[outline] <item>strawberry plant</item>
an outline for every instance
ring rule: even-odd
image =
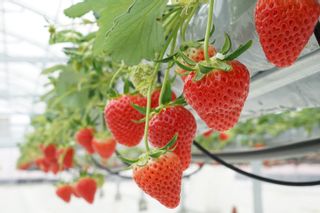
[[[213,145],[212,140],[220,140],[219,146],[213,148],[221,148],[230,143],[239,134],[249,134],[253,131],[260,131],[252,122],[237,124],[249,91],[250,77],[248,68],[237,59],[242,54],[252,46],[252,40],[235,48],[229,35],[225,34],[225,40],[222,46],[214,44],[215,26],[213,22],[214,0],[176,0],[172,1],[146,0],[84,0],[64,10],[65,15],[76,20],[91,12],[94,20],[82,19],[80,25],[98,25],[98,30],[86,34],[59,26],[49,26],[50,44],[62,44],[66,46],[63,50],[68,58],[67,63],[55,65],[44,70],[43,74],[48,78],[47,91],[40,99],[47,104],[44,113],[33,117],[32,122],[33,130],[26,135],[26,142],[21,145],[21,157],[18,163],[18,168],[27,169],[33,166],[45,172],[70,172],[73,178],[72,182],[59,184],[55,193],[67,203],[72,196],[82,198],[90,204],[94,202],[97,189],[102,186],[104,178],[95,162],[98,158],[103,165],[108,165],[116,159],[123,162],[133,170],[133,180],[145,192],[168,208],[178,207],[180,200],[181,182],[183,171],[187,169],[192,161],[191,147],[197,131],[197,124],[194,114],[198,114],[210,130],[197,138]],[[292,64],[304,46],[319,15],[319,5],[312,0],[292,1],[282,1],[278,3],[262,0],[257,3],[256,16],[257,32],[269,60],[279,66]],[[198,8],[204,4],[208,4],[208,13],[206,30],[202,40],[188,40],[186,35],[191,21],[197,14]],[[283,35],[290,34],[300,22],[306,23],[306,32],[298,35],[295,45],[283,43]],[[283,19],[276,23],[271,14],[278,11],[289,11],[294,20]],[[296,12],[294,2],[312,14],[309,18],[295,17]],[[177,79],[170,74],[171,69],[183,79],[183,89],[176,88]],[[289,23],[293,27],[292,31],[279,33],[278,28]],[[269,41],[272,36],[278,36],[280,40],[275,39],[283,49],[276,51],[279,45]],[[290,57],[283,57],[286,52],[285,45],[293,52]],[[137,150],[139,154],[133,157],[129,154]],[[174,93],[172,87],[176,89]]]

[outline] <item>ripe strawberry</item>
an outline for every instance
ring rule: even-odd
[[[74,149],[71,147],[67,148],[67,150],[66,148],[65,153],[63,157],[63,167],[64,169],[68,169],[73,167],[73,161],[74,153]]]
[[[255,16],[255,23],[262,47],[269,61],[279,67],[284,67],[289,66],[294,63],[307,43],[312,34],[320,14],[320,4],[315,0],[259,0],[256,5]]]
[[[233,127],[237,122],[248,94],[250,77],[247,68],[239,62],[234,60],[228,62],[232,67],[231,71],[213,70],[198,81],[193,80],[195,73],[190,73],[185,80],[184,89],[184,96],[188,104],[191,105],[208,127],[218,131],[225,131]]]
[[[56,157],[56,151],[57,153],[56,145],[54,144],[51,144],[47,145],[47,146],[43,148],[43,153],[46,159],[48,159],[50,161],[55,159]]]
[[[50,164],[49,169],[53,174],[57,174],[59,172],[60,168],[60,167],[57,160],[53,161],[51,161]]]
[[[68,203],[68,201],[69,203],[71,198],[72,192],[72,187],[69,185],[62,185],[57,187],[56,192],[57,196],[61,198],[63,200]]]
[[[204,138],[208,138],[209,137],[213,134],[214,130],[212,129],[210,129],[202,133],[202,135]]]
[[[80,198],[81,197],[79,193],[77,192],[76,185],[78,184],[75,183],[71,185],[72,189],[72,193],[75,197]]]
[[[180,158],[183,170],[188,169],[191,159],[191,147],[193,139],[195,136],[197,126],[194,116],[187,110],[181,106],[176,106],[163,109],[160,113],[152,117],[149,124],[149,140],[153,146],[158,147],[162,147],[166,145],[173,137],[178,132],[178,138],[175,144],[176,146],[173,152]]]
[[[104,138],[102,139],[94,138],[92,142],[94,150],[99,154],[101,158],[107,159],[110,158],[115,151],[116,145],[116,141],[112,138]]]
[[[47,158],[41,157],[39,158],[35,161],[35,162],[38,168],[42,170],[43,172],[47,173],[49,171],[50,167],[50,162],[49,162],[45,159]]]
[[[151,100],[151,108],[155,108],[159,106],[159,99],[161,91],[161,89],[157,89],[152,93]],[[172,100],[175,100],[176,98],[176,96],[174,92],[172,92]]]
[[[184,52],[185,55],[195,62],[199,62],[204,60],[204,49],[203,47],[199,48],[197,48],[191,47],[193,48],[189,48],[185,51]],[[181,77],[183,81],[185,80],[187,76],[185,75],[183,75],[187,72],[181,68],[177,66],[175,70],[178,74],[181,74]],[[215,48],[213,47],[215,46],[210,45],[208,49],[209,58],[210,57],[212,57],[217,53]],[[185,63],[181,61],[184,65]]]
[[[92,147],[92,141],[94,133],[94,129],[90,128],[82,128],[76,133],[75,137],[77,142],[83,147],[84,147],[89,154],[93,154],[94,152],[93,148]]]
[[[134,122],[134,120],[141,120],[145,116],[132,107],[131,103],[141,106],[146,107],[146,99],[139,95],[122,95],[121,97],[111,100],[106,106],[104,114],[106,123],[108,126],[116,141],[120,143],[129,147],[136,146],[141,140],[143,136],[144,130],[144,122],[138,123]]]
[[[27,170],[32,166],[32,162],[27,162],[23,163],[19,163],[17,166],[18,169],[21,170]]]
[[[229,139],[229,135],[226,133],[222,132],[219,134],[219,138],[221,141],[225,141]]]
[[[178,206],[180,201],[181,182],[183,170],[182,169],[179,157],[175,153],[168,152],[156,159],[151,159],[143,166],[139,166],[138,164],[133,166],[133,176],[134,180],[141,189],[152,197],[156,199],[165,206],[169,208],[174,208]]]
[[[95,195],[97,188],[97,184],[95,179],[88,177],[83,177],[85,178],[81,178],[77,183],[75,187],[76,187],[76,193],[86,200],[88,203],[92,204],[94,200]]]

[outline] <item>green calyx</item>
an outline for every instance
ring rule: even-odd
[[[101,131],[97,133],[93,136],[99,141],[100,141],[110,138],[112,138],[112,136],[110,132],[106,131]]]
[[[169,107],[178,106],[183,106],[187,104],[187,103],[185,100],[183,95],[180,96],[174,100],[169,101],[164,104],[159,105],[158,107],[150,110],[149,118],[150,116],[150,118],[157,114],[158,114],[163,110]],[[138,105],[131,103],[132,107],[140,113],[144,115],[146,115],[146,107],[142,107]],[[144,123],[146,120],[145,116],[144,118],[143,118],[139,120],[132,120],[132,122],[137,123]],[[171,90],[170,91],[170,100],[172,95]]]
[[[185,50],[185,46],[181,47],[179,52],[172,56],[172,58],[177,66],[186,71],[186,73],[193,72],[195,73],[193,80],[198,81],[202,79],[206,75],[213,71],[219,70],[226,71],[226,72],[231,71],[232,67],[230,66],[228,62],[234,60],[246,51],[252,46],[252,40],[250,40],[246,43],[244,45],[240,45],[236,50],[231,53],[229,53],[232,47],[232,43],[229,35],[225,32],[225,40],[224,44],[219,52],[214,56],[205,61],[202,61],[197,63],[184,54],[182,50]]]
[[[142,167],[146,165],[150,160],[157,159],[163,155],[170,151],[173,151],[175,148],[176,142],[178,138],[178,134],[176,133],[172,138],[164,147],[155,149],[152,149],[148,152],[141,155],[136,159],[129,159],[125,158],[119,154],[117,155],[121,161],[122,161],[130,165],[131,166],[135,166]]]

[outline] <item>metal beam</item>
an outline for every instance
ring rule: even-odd
[[[271,69],[271,70],[266,72],[262,72],[258,75],[254,76],[250,84],[250,92],[247,100],[250,101],[250,100],[268,93],[269,92],[274,91],[280,88],[303,79],[315,74],[320,73],[320,65],[319,61],[320,57],[320,49],[315,51],[302,57],[292,66],[285,68],[280,69],[278,68]]]

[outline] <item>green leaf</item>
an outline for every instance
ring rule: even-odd
[[[180,96],[173,101],[172,103],[175,105],[186,105],[187,103],[183,95]]]
[[[111,88],[107,91],[107,93],[109,98],[114,98],[119,96],[118,92],[115,90]]]
[[[200,70],[201,73],[206,74],[215,69],[213,67],[209,67],[201,64],[198,64],[198,66]]]
[[[226,32],[225,35],[225,39],[224,44],[220,52],[225,55],[227,53],[228,53],[231,48],[232,45],[230,37]]]
[[[62,30],[64,31],[55,32],[50,35],[49,44],[53,44],[60,43],[68,42],[77,43],[81,41],[82,37],[83,37],[81,33],[74,30]]]
[[[130,81],[126,78],[124,82],[124,85],[123,90],[124,94],[128,94],[130,89]]]
[[[195,66],[196,64],[196,62],[195,62],[188,57],[181,51],[179,51],[178,54],[181,58],[182,57],[183,60],[188,64],[192,66]]]
[[[145,118],[141,118],[143,119],[135,120],[131,120],[132,122],[137,124],[144,123],[145,122]]]
[[[107,7],[110,0],[85,0],[85,1],[78,3],[64,10],[64,14],[69,17],[74,18],[80,17],[91,11],[93,11],[96,13],[100,13],[103,9]],[[120,1],[119,3],[121,3]]]
[[[130,165],[135,163],[138,162],[139,159],[129,159],[125,158],[118,153],[117,152],[117,156],[121,161]]]
[[[161,0],[136,0],[133,6],[131,7],[129,12],[117,18],[111,30],[107,34],[107,38],[105,44],[105,49],[107,53],[111,54],[114,60],[124,60],[126,64],[130,65],[137,64],[143,59],[152,60],[154,59],[156,53],[159,52],[164,42],[164,31],[161,23],[156,20],[160,17],[165,8],[167,1]]]
[[[170,80],[169,80],[165,82],[164,91],[163,95],[160,101],[160,104],[166,104],[170,102],[171,100],[172,102],[172,95],[171,84]]]
[[[181,63],[176,59],[174,58],[175,63],[182,69],[188,71],[194,71],[194,68],[187,66]]]
[[[228,61],[236,59],[238,57],[252,46],[252,42],[253,44],[252,40],[250,40],[244,45],[240,45],[234,52],[229,55],[225,57],[224,61]]]
[[[102,11],[101,10],[100,16],[98,20],[99,29],[97,33],[93,48],[93,51],[95,55],[102,53],[107,48],[105,44],[107,32],[110,31],[113,25],[116,18],[123,14],[127,12],[132,4],[133,4],[134,0],[107,0]]]
[[[84,15],[89,12],[92,8],[91,8],[89,3],[87,2],[89,1],[84,1],[86,2],[81,2],[74,5],[64,10],[64,14],[69,17],[71,18],[75,18],[80,17]]]
[[[193,78],[192,80],[194,81],[198,81],[202,79],[205,75],[206,74],[204,74],[199,71],[197,72],[196,73],[196,74]]]
[[[178,133],[175,133],[175,134],[172,138],[164,147],[160,148],[162,150],[167,150],[175,147],[172,146],[174,146],[178,138]]]
[[[168,58],[166,58],[159,60],[155,60],[155,62],[162,63],[166,63],[172,61],[174,58],[178,53],[176,53],[172,55],[167,57]]]
[[[146,114],[146,108],[144,107],[142,107],[133,103],[131,103],[131,106],[139,112],[144,115]]]
[[[57,64],[59,65],[55,65],[51,67],[47,68],[42,71],[43,72],[41,73],[46,75],[57,71],[62,70],[65,68],[65,65],[61,64]]]

